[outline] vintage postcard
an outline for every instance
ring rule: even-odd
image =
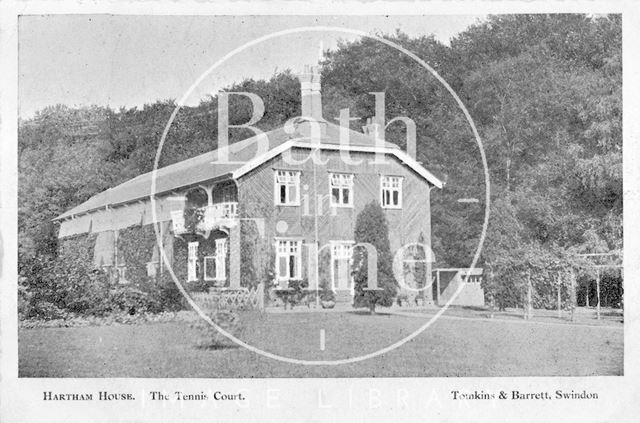
[[[295,421],[634,421],[638,411],[638,291],[632,280],[639,267],[633,220],[638,208],[637,122],[639,7],[632,2],[608,3],[482,2],[431,3],[367,2],[192,3],[131,1],[106,4],[17,2],[1,4],[0,45],[2,49],[2,221],[1,421]]]

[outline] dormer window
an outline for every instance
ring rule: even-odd
[[[381,175],[381,204],[383,208],[402,208],[402,184],[403,178],[400,176],[391,176]]]
[[[275,173],[275,184],[274,201],[276,205],[295,206],[300,206],[300,171],[276,170]]]
[[[330,191],[331,197],[331,206],[340,207],[353,207],[353,174],[335,173],[330,173],[329,176]]]

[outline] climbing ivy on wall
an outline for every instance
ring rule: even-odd
[[[260,281],[257,270],[260,266],[256,263],[260,258],[256,255],[260,240],[258,231],[256,227],[256,223],[251,221],[240,221],[241,228],[240,232],[241,236],[240,250],[241,260],[240,270],[241,282],[240,280],[241,285],[250,288],[257,286]]]
[[[185,288],[192,291],[201,291],[206,289],[211,286],[214,286],[214,281],[204,281],[204,258],[207,256],[214,256],[215,252],[215,235],[211,233],[208,238],[199,234],[187,234],[182,237],[176,237],[174,240],[174,253],[173,270],[179,282],[184,284]],[[198,281],[193,281],[187,282],[188,242],[198,242],[198,269],[197,273]],[[229,272],[228,258],[226,267],[227,273],[227,279]]]
[[[48,285],[52,286],[57,293],[54,298],[44,299],[52,302],[58,308],[77,313],[89,312],[93,314],[104,314],[110,307],[101,300],[109,295],[109,278],[104,273],[93,268],[93,254],[97,234],[82,234],[66,238],[60,241],[59,259],[45,273],[44,279]]]
[[[137,226],[121,229],[118,234],[117,245],[118,243],[118,265],[122,264],[126,265],[126,280],[138,286],[146,288],[152,282],[147,275],[147,263],[151,261],[153,256],[153,251],[157,245],[157,241],[153,225],[145,225],[143,226]]]
[[[329,249],[325,248],[319,253],[318,262],[318,277],[320,286],[324,285],[330,287],[332,282],[331,275],[331,253]]]
[[[85,267],[88,270],[92,269],[93,265],[93,255],[97,234],[80,234],[61,239],[59,242],[59,259],[70,262],[75,262],[79,266]]]

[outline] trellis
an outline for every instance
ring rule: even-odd
[[[562,318],[562,293],[563,279],[562,275],[566,274],[569,280],[567,287],[569,292],[569,298],[568,305],[569,303],[570,320],[573,322],[576,305],[576,277],[573,269],[563,271],[559,266],[554,270],[558,273],[555,276],[557,295],[557,308],[558,318]]]
[[[255,287],[250,289],[245,287],[239,288],[228,288],[212,289],[208,292],[199,292],[191,293],[191,297],[200,308],[205,312],[226,309],[234,309],[245,308],[262,310],[264,307],[264,291],[263,284],[261,283]]]
[[[622,277],[624,276],[623,267],[621,260],[621,251],[611,251],[613,252],[601,253],[594,253],[578,254],[578,256],[587,259],[589,262],[588,266],[596,270],[596,294],[597,298],[596,311],[597,319],[600,320],[601,316],[601,300],[600,285],[601,271],[605,269],[620,269]],[[607,262],[599,264],[593,263],[599,259],[605,259]],[[587,294],[587,305],[588,303],[588,292]]]

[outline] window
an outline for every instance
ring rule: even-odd
[[[276,276],[278,280],[284,280],[301,279],[301,241],[297,240],[277,240],[276,245]]]
[[[383,208],[402,208],[402,177],[398,176],[383,176],[381,178],[381,203]]]
[[[121,284],[128,284],[129,282],[126,277],[126,271],[127,269],[125,265],[118,265],[116,268],[117,275],[118,281]]]
[[[331,206],[344,207],[353,207],[353,174],[331,173],[329,175],[329,180],[331,196]]]
[[[331,269],[332,285],[335,290],[342,290],[353,289],[351,270],[353,251],[353,241],[331,241]]]
[[[197,281],[197,255],[199,242],[188,242],[188,258],[187,281]]]
[[[470,275],[468,276],[470,277],[466,278],[464,273],[463,272],[462,281],[468,283],[481,283],[482,281],[482,275]]]
[[[275,175],[275,187],[274,200],[276,205],[300,205],[300,172],[296,171],[276,170]]]
[[[147,276],[153,278],[157,277],[158,269],[158,262],[156,261],[146,262],[146,268]]]
[[[226,280],[226,255],[227,251],[225,238],[215,240],[215,256],[208,256],[204,258],[204,275],[205,280],[209,281],[211,280],[222,281]]]

